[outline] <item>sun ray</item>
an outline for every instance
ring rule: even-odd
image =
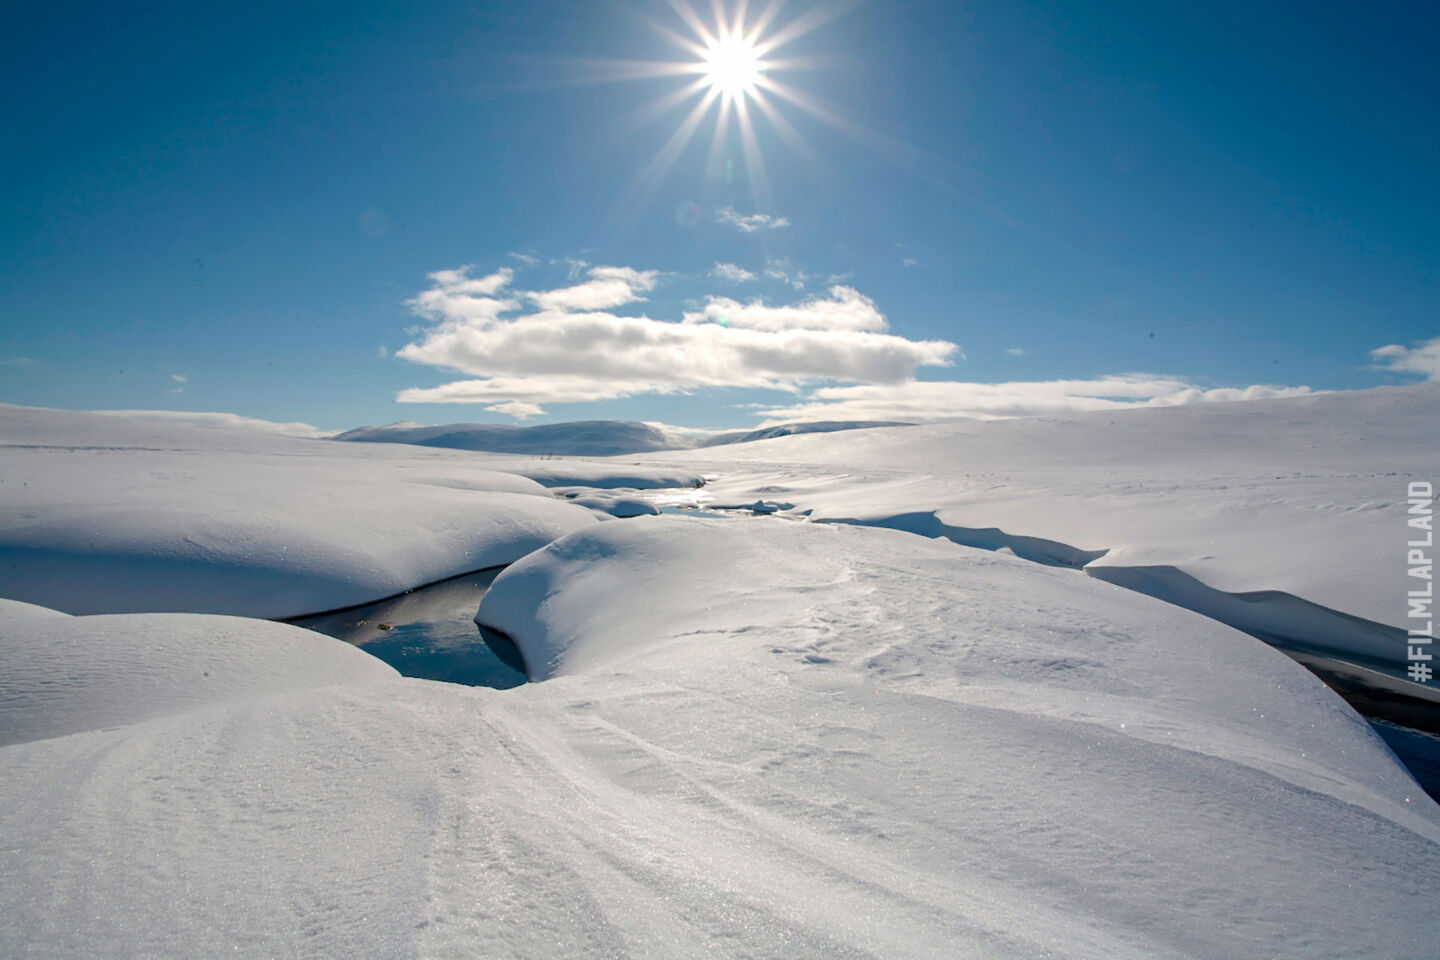
[[[570,61],[570,65],[587,71],[595,82],[683,78],[685,82],[637,108],[625,121],[631,129],[648,126],[697,98],[621,200],[620,219],[629,224],[641,215],[640,209],[684,155],[713,109],[715,116],[702,170],[707,181],[746,179],[757,209],[769,206],[769,174],[762,143],[762,131],[779,139],[802,164],[820,171],[825,164],[791,120],[801,112],[891,161],[909,167],[939,160],[848,118],[843,110],[774,76],[830,67],[835,61],[798,50],[787,55],[785,48],[857,6],[862,0],[817,0],[782,22],[787,0],[665,0],[680,22],[678,26],[660,23],[621,0],[625,12],[692,59],[676,61]],[[733,148],[732,124],[739,142],[738,151]]]
[[[722,159],[727,145],[729,130],[729,119],[733,101],[721,93],[718,111],[706,166],[706,171],[719,171],[723,169]]]
[[[775,32],[768,35],[761,46],[761,55],[788,44],[849,11],[858,4],[861,0],[832,0],[816,4]]]
[[[697,77],[685,86],[650,101],[632,113],[626,120],[626,126],[633,130],[648,126],[707,89],[707,83],[703,77]]]
[[[747,173],[751,188],[752,199],[757,209],[767,207],[769,202],[768,176],[749,110],[749,98],[741,98],[736,101],[735,108]]]
[[[622,206],[628,210],[622,211],[622,217],[629,219],[634,216],[675,164],[719,94],[713,87],[705,90],[702,96],[664,145],[623,199]]]
[[[765,36],[770,24],[783,7],[787,0],[772,0],[754,21],[751,27],[751,34],[759,37]]]
[[[762,89],[757,89],[751,98],[774,130],[793,153],[810,167],[819,166],[820,159],[817,153],[804,139],[784,115],[776,109]]]
[[[669,4],[692,31],[695,36],[699,38],[702,48],[715,40],[715,37],[703,20],[690,4],[684,0],[668,0]]]

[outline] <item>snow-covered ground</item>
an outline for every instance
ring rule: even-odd
[[[315,956],[1432,957],[1440,868],[1440,811],[1346,704],[1286,656],[1219,622],[1066,566],[1170,568],[1222,592],[1276,591],[1393,629],[1404,610],[1404,483],[1440,472],[1423,440],[1438,394],[1423,389],[1046,422],[916,427],[802,436],[635,461],[544,461],[379,444],[348,444],[0,407],[0,597],[32,601],[52,589],[76,617],[0,602],[0,820],[0,956]],[[120,610],[260,611],[367,597],[524,554],[486,593],[478,617],[516,640],[537,682],[504,692],[403,678],[359,650],[291,626],[227,617]],[[699,471],[717,475],[701,495],[847,524],[662,517],[605,520],[539,485],[597,487],[596,506],[619,503],[626,487],[686,486]]]
[[[1440,384],[1288,399],[1208,404],[1047,419],[970,422],[793,437],[646,459],[712,475],[704,494],[710,506],[746,507],[756,505],[812,520],[885,526],[1086,570],[1090,575],[1155,595],[1240,627],[1321,652],[1333,652],[1391,672],[1404,669],[1407,589],[1406,540],[1413,531],[1407,527],[1407,485],[1412,481],[1440,482],[1440,452],[1433,440],[1433,425],[1440,417]]]
[[[563,501],[513,468],[545,463],[518,458],[510,471],[495,470],[472,454],[384,444],[351,444],[259,434],[241,429],[185,426],[128,418],[0,406],[0,596],[37,603],[78,614],[153,611],[202,612],[285,618],[371,601],[450,576],[511,562],[559,536],[599,521],[593,512]]]

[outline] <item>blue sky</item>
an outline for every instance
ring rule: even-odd
[[[661,63],[699,64],[682,1],[457,3],[38,5],[15,12],[0,43],[0,116],[8,145],[0,157],[0,401],[71,408],[217,410],[336,428],[398,420],[507,422],[616,417],[720,428],[793,418],[985,416],[1271,394],[1262,387],[1344,389],[1440,377],[1440,288],[1436,288],[1440,87],[1428,59],[1440,16],[1433,5],[897,2],[781,4],[756,39],[778,39],[760,94],[792,133],[788,140],[742,90],[755,135],[748,152],[732,116],[723,146],[713,146],[718,98],[670,165],[656,162],[701,94],[659,109],[700,72],[620,80]],[[696,0],[698,18],[715,31],[712,3]],[[751,2],[746,26],[764,18],[769,2]]]

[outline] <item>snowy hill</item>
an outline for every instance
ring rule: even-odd
[[[359,428],[339,434],[333,439],[345,441],[400,443],[467,450],[534,455],[605,456],[671,449],[683,446],[667,433],[645,423],[621,421],[581,421],[527,427],[462,423],[434,426],[421,426],[409,424]]]
[[[701,436],[664,430],[651,424],[629,421],[581,421],[525,427],[463,423],[429,426],[405,422],[383,426],[357,428],[332,437],[342,441],[402,443],[467,450],[540,456],[598,457],[733,444],[800,433],[823,432],[901,425],[889,422],[847,421],[794,423],[747,431],[736,431],[710,436]]]
[[[816,433],[826,433],[846,430],[906,426],[910,424],[894,421],[813,421],[809,422],[784,424],[748,431],[736,431],[702,439],[695,445],[701,447],[720,446],[738,443],[745,443],[789,435]]]
[[[648,458],[709,474],[711,505],[771,504],[778,512],[820,521],[884,526],[1068,566],[1211,615],[1257,634],[1276,634],[1323,651],[1337,651],[1393,673],[1405,667],[1407,485],[1440,480],[1440,451],[1433,442],[1433,425],[1440,417],[1440,383],[1287,399],[1209,404],[1041,419],[954,423],[793,437]]]

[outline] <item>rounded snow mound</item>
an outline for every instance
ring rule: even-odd
[[[0,746],[136,723],[204,706],[322,686],[390,679],[400,676],[390,666],[346,643],[289,625],[237,617],[191,614],[133,614],[72,617],[28,604],[0,601],[0,655],[6,666],[0,677]]]

